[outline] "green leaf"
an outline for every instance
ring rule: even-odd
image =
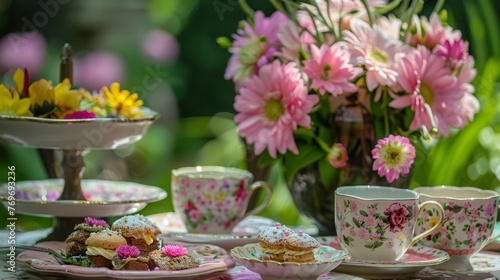
[[[375,242],[373,245],[373,249],[377,248],[383,245],[383,242],[379,241]]]
[[[353,216],[352,220],[353,222],[356,226],[356,227],[360,228],[361,226],[361,225]]]
[[[298,171],[306,167],[311,165],[316,162],[320,159],[325,156],[325,153],[319,148],[313,145],[307,144],[298,145],[299,154],[295,155],[291,153],[287,153],[285,156],[285,162],[284,166],[286,167],[285,176],[286,182],[290,185],[293,178]]]
[[[360,210],[360,214],[363,216],[367,217],[368,215],[368,213],[366,211],[362,210]]]
[[[266,149],[263,153],[259,155],[260,159],[259,157],[258,165],[260,168],[264,168],[268,166],[270,166],[279,161],[280,157],[276,158],[276,159],[271,157]]]

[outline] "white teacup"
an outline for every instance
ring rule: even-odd
[[[171,187],[174,209],[180,216],[184,223],[188,232],[195,233],[230,233],[234,226],[247,216],[256,214],[263,210],[269,203],[272,193],[271,187],[264,181],[253,182],[253,176],[250,172],[241,169],[217,166],[198,166],[196,167],[185,167],[172,170]],[[266,196],[263,202],[253,209],[247,210],[248,203],[254,191],[262,187],[266,192]]]
[[[473,269],[469,262],[470,256],[482,249],[491,239],[492,233],[496,222],[499,199],[499,194],[493,191],[485,190],[469,187],[436,186],[438,187],[421,187],[413,189],[420,194],[420,202],[425,202],[431,200],[436,201],[441,204],[444,209],[444,215],[443,226],[435,233],[426,237],[418,243],[422,245],[439,249],[446,251],[452,257],[449,261],[437,266],[437,268],[449,270],[471,270]],[[418,220],[417,232],[422,232],[426,230],[435,223],[434,214],[434,209],[429,209],[425,208]]]
[[[429,201],[419,204],[417,192],[411,190],[377,186],[345,186],[337,189],[335,193],[335,224],[339,242],[344,250],[350,255],[352,259],[363,260],[392,261],[400,259],[410,247],[414,245],[417,241],[438,230],[443,216],[443,208],[437,202]],[[424,206],[432,207],[438,214],[439,220],[434,226],[418,235],[414,235],[418,215],[422,210]]]

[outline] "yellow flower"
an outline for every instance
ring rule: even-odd
[[[21,69],[17,68],[13,76],[13,79],[16,86],[15,90],[16,90],[19,95],[22,95],[23,93],[25,80],[25,76],[23,71]]]
[[[29,88],[31,103],[31,110],[35,116],[45,116],[52,113],[55,108],[55,98],[54,89],[51,85],[51,82],[44,79],[35,82],[31,84]]]
[[[433,217],[428,223],[429,228],[431,228],[437,224],[439,220],[437,217]]]
[[[21,99],[18,93],[11,93],[4,85],[0,84],[0,115],[27,116],[34,116],[30,110],[30,106],[31,104],[30,99],[27,98]]]
[[[64,118],[68,113],[72,113],[78,110],[82,96],[82,90],[71,90],[71,84],[69,79],[64,79],[61,83],[57,85],[54,89],[55,102],[54,102],[57,109],[54,113],[55,118]]]
[[[221,192],[216,193],[215,198],[215,199],[217,202],[221,202],[225,200],[226,198],[226,193],[221,191]]]
[[[86,102],[93,105],[89,108],[89,109],[97,115],[103,117],[106,115],[105,106],[105,102],[104,97],[102,92],[96,93],[93,94],[87,91],[83,91],[83,97]]]
[[[114,83],[109,87],[103,87],[103,91],[105,95],[105,99],[107,104],[111,109],[111,114],[123,116],[129,118],[136,118],[141,117],[145,114],[140,108],[143,104],[143,100],[138,100],[138,94],[136,93],[131,94],[128,90],[120,90],[120,83]]]

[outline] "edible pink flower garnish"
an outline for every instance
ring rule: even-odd
[[[165,245],[162,249],[162,253],[165,255],[173,257],[177,257],[179,256],[186,255],[188,252],[186,248],[180,245]]]
[[[76,111],[70,114],[65,115],[65,119],[92,119],[96,118],[96,114],[90,111],[84,110],[80,110],[82,111]]]
[[[92,218],[90,217],[85,217],[84,219],[85,221],[88,225],[97,227],[98,226],[107,227],[105,228],[109,227],[109,226],[106,221]]]
[[[124,245],[120,245],[116,250],[117,255],[122,259],[131,258],[135,258],[139,256],[140,255],[140,251],[136,246]]]

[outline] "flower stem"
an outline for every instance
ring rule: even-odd
[[[253,18],[255,13],[253,9],[250,7],[246,1],[247,0],[238,0],[238,2],[243,11],[250,17]]]
[[[369,6],[367,2],[367,0],[361,0],[362,3],[365,8],[369,19],[369,23],[371,27],[373,26],[374,22],[374,18]]]

